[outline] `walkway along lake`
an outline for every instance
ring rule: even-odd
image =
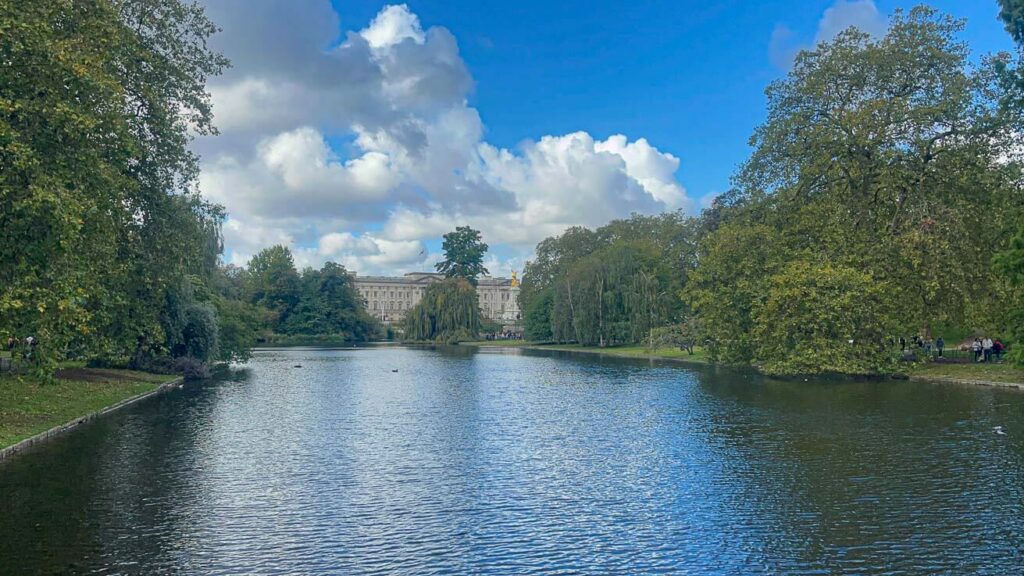
[[[1024,568],[1024,392],[918,382],[821,383],[781,382],[730,371],[517,350],[388,348],[264,350],[230,377],[148,399],[0,466],[0,574],[75,573],[132,574],[204,574],[625,573],[667,572],[769,574],[1021,573]]]

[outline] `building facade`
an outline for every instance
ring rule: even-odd
[[[412,272],[399,277],[363,276],[353,273],[355,287],[359,292],[368,312],[383,324],[391,324],[400,321],[408,310],[419,302],[428,286],[444,279],[444,275],[430,272]],[[496,278],[485,276],[478,279],[477,290],[481,312],[485,319],[502,323],[508,330],[519,324],[521,315],[518,304],[519,284],[514,271],[511,278]]]

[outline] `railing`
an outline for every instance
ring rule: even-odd
[[[925,348],[921,348],[915,347],[904,350],[904,355],[911,355],[916,358],[927,357],[936,362],[961,363],[972,363],[978,361],[984,361],[984,357],[983,353],[976,354],[972,349],[965,350],[945,348],[940,356],[938,350],[933,347],[927,353]],[[991,357],[991,362],[1001,362],[1003,358],[993,353]],[[1001,356],[1005,356],[1005,352]]]

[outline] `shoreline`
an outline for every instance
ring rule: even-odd
[[[1024,383],[977,379],[951,377],[945,376],[935,376],[915,374],[910,374],[907,379],[912,381],[931,382],[962,385],[1012,389],[1024,391]]]
[[[14,444],[0,448],[0,466],[11,459],[44,444],[67,434],[85,424],[151,397],[163,393],[183,384],[184,378],[178,377],[159,384],[155,389],[126,398],[116,403],[75,418],[63,424],[54,427],[19,441]]]
[[[613,358],[660,361],[697,366],[718,366],[718,364],[709,361],[701,354],[690,355],[681,350],[679,355],[669,356],[656,354],[632,352],[630,347],[625,349],[612,347],[600,348],[579,347],[553,344],[549,345],[526,343],[516,344],[514,340],[507,344],[500,341],[492,341],[459,343],[460,346],[480,348],[505,348],[538,351],[571,353],[601,356]]]
[[[479,348],[502,348],[571,353],[618,358],[661,361],[694,366],[721,366],[716,363],[706,360],[702,355],[692,359],[683,357],[625,352],[616,353],[614,348],[586,348],[561,345],[546,345],[527,343],[518,344],[513,341],[507,345],[498,341],[478,342],[460,343],[460,345]],[[879,376],[887,380],[903,380],[1012,389],[1024,391],[1024,382],[1013,382],[980,378],[910,373],[903,375]],[[729,367],[734,368],[757,370],[753,367]],[[850,378],[858,378],[851,375]]]

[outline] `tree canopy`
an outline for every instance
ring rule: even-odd
[[[467,226],[460,226],[454,231],[444,235],[443,240],[444,259],[436,265],[437,271],[443,274],[448,278],[463,278],[475,286],[478,276],[488,274],[488,270],[483,266],[483,259],[488,249],[488,245],[482,241],[480,232]]]
[[[405,338],[414,341],[436,341],[454,343],[464,340],[476,340],[481,328],[481,318],[477,293],[475,287],[465,278],[452,278],[428,286],[420,302],[407,311],[404,320]]]

